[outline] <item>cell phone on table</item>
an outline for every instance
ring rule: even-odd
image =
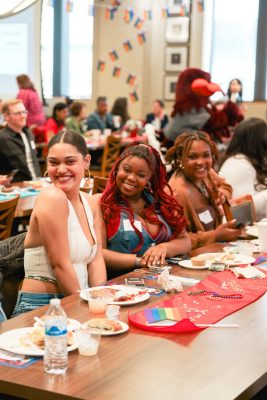
[[[145,286],[144,280],[143,278],[135,277],[129,277],[125,279],[125,284],[131,286],[136,286],[140,287],[141,285],[141,287]]]
[[[11,179],[9,180],[11,181],[15,175],[19,172],[19,169],[16,169],[12,170],[12,171],[8,173],[7,178]]]

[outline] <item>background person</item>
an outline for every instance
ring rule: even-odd
[[[79,191],[81,179],[88,174],[90,159],[84,138],[79,134],[69,131],[64,131],[53,137],[48,144],[47,172],[52,184],[41,192],[36,201],[32,214],[29,227],[24,244],[25,249],[24,262],[25,276],[13,316],[23,313],[49,303],[51,298],[64,296],[77,293],[79,289],[86,289],[89,285],[96,286],[106,281],[106,271],[102,253],[100,235],[98,209],[87,194]]]
[[[130,271],[137,267],[151,265],[164,265],[166,258],[180,254],[187,254],[190,250],[190,241],[186,232],[186,224],[182,208],[173,197],[163,191],[166,184],[166,171],[158,153],[153,147],[135,143],[127,147],[115,163],[109,176],[107,186],[100,201],[103,218],[102,230],[103,250],[104,257],[110,276],[117,276]]]
[[[257,219],[263,218],[267,216],[267,125],[264,120],[257,118],[250,118],[243,121],[236,129],[221,164],[220,173],[231,185],[233,189],[233,197],[238,197],[247,194],[252,194],[255,207]]]
[[[163,130],[168,123],[169,120],[167,115],[165,114],[164,109],[165,106],[163,101],[159,99],[158,99],[153,102],[152,107],[152,113],[147,114],[146,117],[146,123],[152,124],[155,128],[158,132],[159,131]]]
[[[120,129],[118,128],[122,128],[125,125],[127,121],[131,119],[131,118],[128,112],[128,101],[126,97],[120,97],[115,100],[115,101],[112,108],[111,113],[113,116],[113,121],[115,128]],[[120,124],[116,124],[115,118],[117,117],[120,117]]]
[[[85,104],[81,102],[77,101],[73,102],[72,102],[69,108],[71,113],[71,116],[67,117],[66,122],[66,128],[75,132],[82,134],[86,131],[87,127],[85,121],[86,121],[87,113],[87,108]]]
[[[234,220],[226,223],[222,223],[223,214],[220,206],[231,197],[232,189],[230,185],[213,171],[212,167],[218,156],[218,152],[215,143],[211,141],[207,133],[200,131],[183,132],[184,133],[177,137],[174,146],[169,149],[166,155],[167,162],[170,162],[173,168],[173,175],[169,181],[169,185],[172,189],[174,196],[177,200],[184,208],[184,212],[187,219],[190,239],[191,239],[193,249],[211,243],[218,241],[227,241],[236,240],[242,232],[238,229],[236,229]]]
[[[104,131],[104,129],[109,129],[113,130],[117,129],[114,126],[113,120],[113,116],[112,114],[108,112],[108,104],[107,99],[105,96],[101,96],[97,98],[97,103],[95,112],[90,115],[89,116],[87,120],[87,126],[88,130],[97,129]]]
[[[47,139],[49,140],[60,131],[65,127],[66,118],[67,118],[69,113],[68,106],[66,103],[60,102],[58,104],[57,102],[53,108],[53,110],[52,117],[47,120],[46,125],[46,129]]]
[[[26,127],[27,112],[23,103],[20,99],[14,99],[8,101],[3,104],[3,113],[7,126],[0,131],[0,174],[5,175],[9,174],[13,169],[18,169],[18,171],[13,178],[13,182],[18,182],[26,180],[31,180],[41,176],[41,172],[37,158],[34,138],[30,131]]]
[[[34,85],[30,79],[26,74],[22,74],[16,77],[16,78],[19,89],[17,96],[18,99],[22,100],[25,107],[28,112],[27,119],[27,126],[29,127],[40,126],[44,125],[46,120],[42,103],[34,86]]]

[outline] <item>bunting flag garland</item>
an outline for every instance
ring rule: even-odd
[[[97,70],[101,72],[104,72],[106,64],[104,61],[99,60],[97,66]]]
[[[108,20],[113,20],[115,15],[115,13],[117,10],[117,8],[110,6],[109,6],[105,8],[105,18]]]
[[[113,62],[117,60],[119,57],[117,52],[115,51],[117,50],[113,50],[109,52],[109,55],[112,62],[113,60]]]
[[[161,12],[162,18],[164,18],[164,19],[169,17],[170,15],[168,7],[163,7],[162,10],[162,14]]]
[[[132,103],[135,102],[137,102],[139,99],[136,91],[134,91],[130,93],[130,99]]]
[[[112,75],[114,77],[119,78],[121,73],[121,68],[118,67],[114,67]]]
[[[123,42],[123,46],[126,52],[128,52],[132,50],[133,48],[131,42],[128,40],[127,40]]]
[[[66,12],[71,13],[73,10],[73,0],[67,0],[66,5]]]
[[[94,16],[95,14],[95,12],[94,5],[89,5],[88,10],[88,15],[90,16]]]
[[[130,7],[126,9],[125,8],[124,15],[124,21],[127,23],[131,22],[134,16],[134,13],[132,8]]]
[[[136,76],[130,73],[129,73],[127,78],[126,83],[132,86],[134,85],[136,78]]]
[[[140,18],[138,16],[135,22],[134,27],[136,27],[138,29],[142,29],[143,24],[143,20]]]
[[[138,41],[141,46],[146,40],[145,33],[143,32],[139,32],[137,36],[138,36]]]
[[[144,21],[151,20],[152,18],[152,10],[150,9],[146,9],[148,10],[144,10]]]

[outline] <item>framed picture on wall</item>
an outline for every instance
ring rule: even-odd
[[[175,99],[176,85],[178,77],[178,75],[173,75],[175,76],[165,76],[164,81],[164,99],[167,100],[173,100]]]
[[[190,13],[190,5],[191,1],[189,0],[168,0],[167,7],[168,5],[168,10],[170,14],[187,15]]]
[[[175,71],[179,72],[183,70],[187,67],[188,55],[188,49],[189,48],[180,46],[178,47],[170,47],[166,48],[165,66],[165,70],[168,71]]]
[[[167,19],[165,36],[166,42],[171,43],[187,43],[189,40],[189,18],[187,17],[176,17],[172,18]]]

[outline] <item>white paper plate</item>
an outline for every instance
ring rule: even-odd
[[[234,254],[236,259],[232,260],[226,260],[222,261],[226,264],[231,265],[236,265],[249,264],[254,262],[256,258],[247,255],[239,254]],[[191,260],[183,260],[179,262],[179,263],[182,267],[190,269],[208,269],[209,265],[209,262],[213,262],[211,261],[207,262],[205,266],[193,266]],[[220,256],[221,256],[225,253],[205,253],[205,255],[212,257],[214,256],[214,261],[218,259],[218,261],[220,260]]]
[[[121,334],[127,331],[128,331],[129,327],[127,323],[117,320],[113,320],[116,322],[120,324],[121,326],[121,330],[117,331],[108,331],[98,329],[101,331],[101,336],[112,336]],[[82,326],[82,328],[87,328],[87,322],[85,322]],[[93,328],[96,329],[98,328]]]
[[[250,235],[257,237],[258,237],[258,229],[256,225],[252,225],[254,226],[247,226],[245,229],[247,234]]]
[[[0,348],[4,350],[9,351],[13,353],[24,355],[35,356],[44,356],[44,350],[36,347],[30,347],[21,345],[20,340],[23,336],[37,328],[31,327],[27,327],[25,328],[21,328],[8,331],[0,335]],[[77,348],[77,344],[75,342],[72,346],[68,346],[68,352],[73,350]]]
[[[236,245],[234,246],[227,246],[223,248],[223,251],[229,253],[237,254],[238,252],[238,246]]]
[[[78,321],[77,320],[68,318],[68,323],[67,327],[68,331],[74,331],[80,328],[81,327],[81,323]],[[41,325],[37,322],[35,322],[33,326],[36,327],[40,327]]]
[[[134,300],[124,301],[109,301],[108,304],[118,305],[122,306],[133,305],[142,302],[146,300],[150,297],[149,293],[142,294],[138,294],[140,289],[131,287],[124,285],[114,285],[110,286],[103,286],[95,287],[80,291],[80,296],[82,299],[87,301],[88,299],[87,293],[89,293],[98,289],[109,288],[126,291],[126,289],[128,293],[132,293],[136,295]]]

